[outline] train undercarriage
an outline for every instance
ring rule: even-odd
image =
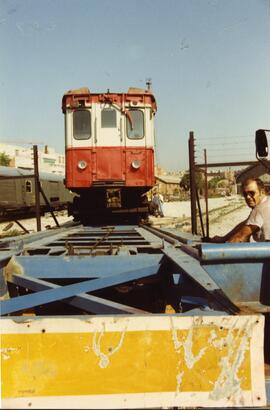
[[[69,214],[73,216],[75,221],[80,221],[84,224],[98,224],[102,221],[104,223],[115,223],[118,221],[122,223],[139,223],[142,221],[146,222],[149,214],[149,205],[146,193],[149,188],[126,188],[111,186],[107,187],[99,187],[91,189],[75,191],[79,196],[75,197],[72,205],[69,209]]]

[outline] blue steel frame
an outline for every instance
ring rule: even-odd
[[[191,281],[202,290],[202,297],[214,300],[218,308],[228,313],[238,313],[238,306],[252,304],[260,311],[269,312],[270,299],[269,295],[270,255],[270,243],[238,244],[214,244],[200,243],[197,237],[187,234],[179,233],[171,229],[161,230],[158,235],[163,240],[157,239],[152,228],[144,229],[138,227],[136,232],[133,226],[126,226],[118,227],[113,231],[114,237],[110,237],[110,243],[124,243],[126,247],[135,246],[152,247],[160,251],[154,254],[147,253],[130,256],[120,252],[117,256],[100,256],[96,258],[88,256],[83,257],[74,255],[53,256],[55,250],[64,249],[67,239],[75,247],[79,242],[81,247],[86,243],[98,241],[107,229],[89,228],[82,230],[82,226],[76,226],[69,229],[59,229],[55,232],[50,233],[46,232],[33,235],[25,235],[27,238],[15,238],[4,241],[6,248],[2,245],[2,251],[0,261],[0,276],[2,291],[1,295],[5,294],[7,289],[4,279],[3,269],[12,255],[21,270],[21,274],[33,279],[90,279],[79,284],[67,285],[58,288],[39,291],[39,295],[25,295],[1,302],[1,314],[7,314],[32,306],[35,299],[37,303],[46,303],[63,299],[83,293],[93,291],[93,279],[98,280],[96,290],[157,274],[161,265],[165,266],[170,261],[174,267],[173,273],[181,276],[181,280]],[[24,247],[28,249],[39,248],[45,255],[22,256],[21,252]],[[192,301],[192,295],[183,295]],[[195,297],[194,305],[198,304]],[[160,248],[163,241],[163,249]]]
[[[84,293],[94,291],[108,287],[117,285],[158,274],[159,265],[155,264],[141,269],[133,270],[95,279],[88,280],[78,283],[39,291],[39,292],[27,295],[20,296],[2,301],[0,305],[1,314],[4,315],[48,303],[66,299]]]
[[[53,233],[47,232],[34,235],[26,235],[22,238],[13,238],[6,241],[0,241],[0,277],[2,289],[1,297],[6,292],[5,269],[8,263],[12,259],[17,268],[9,273],[9,281],[19,287],[29,289],[35,293],[28,294],[1,301],[1,314],[6,315],[58,300],[87,312],[99,314],[120,314],[125,313],[138,314],[149,313],[139,308],[135,308],[86,293],[97,290],[124,284],[146,278],[166,277],[172,293],[178,302],[192,305],[189,311],[178,314],[189,315],[202,315],[237,314],[242,307],[249,308],[254,313],[270,313],[270,243],[217,244],[200,243],[199,238],[170,229],[159,231],[159,238],[156,237],[153,229],[137,228],[136,234],[130,234],[126,231],[135,227],[124,227],[117,228],[116,234],[110,243],[124,245],[117,256],[101,256],[97,257],[69,255],[53,256],[55,252],[64,249],[67,237],[74,247],[89,244],[88,234],[91,233],[91,243],[98,241],[103,231],[92,228],[85,230],[85,237],[77,236],[82,228],[60,229]],[[125,249],[139,246],[151,252],[129,256]],[[75,278],[81,282],[61,286],[51,283],[50,280],[71,280]],[[41,254],[32,256],[22,255],[22,249],[40,249]],[[266,383],[267,396],[270,403],[270,382],[267,378]],[[196,295],[192,293],[193,288],[198,290]],[[138,233],[142,234],[143,240],[138,237]]]

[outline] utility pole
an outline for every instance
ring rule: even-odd
[[[37,145],[33,145],[34,167],[35,190],[35,203],[36,215],[37,231],[41,231],[41,226],[40,207],[40,183],[39,178],[38,159],[38,149]]]
[[[206,149],[204,149],[204,153],[205,171],[205,204],[206,222],[206,237],[209,238],[209,217],[208,200],[208,190],[207,169],[207,153]]]
[[[196,190],[195,169],[195,159],[194,138],[194,134],[192,130],[189,134],[189,164],[190,186],[190,190],[191,212],[191,222],[192,234],[197,234],[197,226],[196,205]]]

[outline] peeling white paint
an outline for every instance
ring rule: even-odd
[[[109,357],[111,356],[118,351],[119,351],[122,346],[127,328],[124,329],[121,333],[120,339],[117,345],[113,348],[111,347],[109,351],[105,353],[101,351],[101,340],[106,332],[105,329],[105,323],[103,323],[103,329],[98,335],[98,332],[94,332],[93,337],[92,348],[97,357],[100,359],[99,364],[100,368],[106,368],[110,364],[110,360]]]
[[[235,326],[231,328],[222,343],[229,347],[227,356],[221,358],[219,363],[221,371],[214,385],[213,391],[209,394],[209,398],[213,400],[218,400],[226,398],[236,404],[243,404],[243,393],[241,389],[241,380],[237,374],[244,359],[245,353],[249,347],[249,339],[255,324],[251,323],[247,324],[235,330]]]
[[[193,324],[189,327],[187,336],[184,342],[178,339],[177,331],[174,326],[173,317],[170,318],[171,322],[172,338],[174,345],[175,351],[179,354],[182,347],[184,351],[184,357],[186,366],[190,369],[193,367],[196,362],[200,360],[205,353],[209,346],[206,346],[200,350],[200,352],[195,356],[192,351],[193,341],[193,327],[195,323],[195,326],[201,325],[202,321],[200,320],[198,321],[194,320]],[[176,390],[175,392],[177,396],[181,391],[181,386],[184,375],[184,370],[181,371],[181,364],[180,359],[177,364],[176,385]]]
[[[205,353],[205,351],[209,348],[206,346],[201,349],[197,356],[193,355],[192,349],[193,341],[193,327],[191,327],[188,332],[188,334],[186,340],[183,344],[183,346],[185,354],[185,361],[188,368],[191,369],[197,361],[199,361],[201,358]]]
[[[4,276],[6,281],[12,281],[12,276],[13,274],[24,275],[24,270],[22,266],[22,265],[19,264],[15,256],[12,256],[10,260],[7,265],[3,268]]]
[[[220,329],[224,328],[227,332],[226,337],[220,338],[215,329],[211,330],[208,340],[208,346],[204,346],[195,356],[192,351],[193,343],[193,335],[194,327],[202,326],[202,320],[196,321],[195,318],[192,324],[189,328],[185,340],[179,340],[177,330],[174,325],[174,321],[171,317],[171,322],[172,338],[175,350],[179,354],[183,348],[185,365],[190,369],[201,359],[210,346],[220,350],[227,348],[228,352],[226,356],[221,358],[219,362],[220,369],[220,373],[216,381],[212,384],[214,389],[209,394],[209,400],[219,400],[224,399],[241,406],[243,402],[243,392],[241,389],[241,384],[242,380],[238,377],[238,372],[245,358],[245,352],[249,350],[249,339],[251,338],[255,322],[246,321],[239,324],[237,320],[228,327],[226,321]],[[176,394],[180,392],[181,384],[185,373],[181,369],[180,361],[177,366],[176,385]]]
[[[172,336],[176,352],[179,353],[179,352],[182,346],[184,350],[185,364],[190,369],[193,367],[196,362],[198,362],[205,353],[208,348],[208,346],[203,347],[196,356],[194,355],[192,351],[193,341],[193,326],[191,326],[188,330],[188,334],[185,341],[179,341],[176,329],[175,329],[173,324],[173,320],[171,321],[172,327]],[[198,325],[196,322],[196,326]]]
[[[9,353],[12,353],[17,352],[21,349],[17,348],[14,348],[11,347],[7,348],[1,348],[0,350],[3,360],[7,360],[11,357]]]
[[[177,395],[180,391],[180,389],[182,382],[182,380],[184,375],[184,371],[177,373],[176,378],[176,383],[177,381],[176,388],[176,393]]]
[[[208,344],[209,344],[217,349],[222,350],[225,346],[226,348],[226,338],[219,338],[215,330],[212,330],[208,339]]]

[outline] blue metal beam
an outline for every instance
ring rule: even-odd
[[[241,260],[255,260],[270,259],[270,242],[256,242],[254,243],[225,243],[221,244],[207,243],[201,244],[200,249],[200,256],[202,261],[223,261],[232,260],[236,261]]]
[[[81,244],[90,246],[100,240],[100,244],[111,244],[109,243],[118,244],[146,244],[146,241],[141,237],[142,238],[135,237],[137,238],[127,237],[129,238],[117,237],[109,237],[103,240],[101,238],[85,237],[79,237],[75,238],[74,237],[70,238],[63,238],[53,241],[48,244],[48,246],[61,246],[66,244],[67,242],[72,244],[75,245]]]
[[[17,252],[6,251],[2,251],[2,253],[0,253],[0,300],[4,300],[9,298],[9,294],[8,290],[7,283],[6,273],[4,269],[8,264],[11,259],[16,253]]]
[[[6,266],[13,255],[15,255],[15,251],[14,253],[10,252],[4,252],[0,253],[0,268],[2,268]]]
[[[105,278],[88,280],[76,284],[68,285],[59,288],[41,291],[33,294],[21,296],[0,302],[0,310],[2,315],[27,309],[36,306],[65,299],[82,293],[94,291],[138,279],[149,276],[155,275],[158,273],[156,263],[155,265],[149,266],[142,269],[133,270],[110,276]]]
[[[64,299],[63,303],[73,306],[89,313],[100,314],[143,314],[150,313],[143,310],[128,306],[88,294],[81,294],[72,298]],[[60,286],[55,284],[50,283],[42,280],[22,275],[14,274],[12,277],[12,282],[14,284],[31,290],[37,292],[48,289],[53,289],[60,288]]]
[[[225,294],[222,290],[207,272],[203,269],[198,260],[195,259],[186,253],[179,249],[172,247],[167,246],[163,251],[163,252],[178,268],[181,273],[185,274],[194,281],[202,288],[209,293],[209,294],[216,302],[219,306],[223,308],[227,312],[234,314],[238,312],[239,310]]]
[[[174,228],[160,228],[160,231],[168,235],[182,243],[190,245],[196,243],[201,242],[201,238],[200,236],[191,234],[191,233],[179,231]]]
[[[72,233],[79,232],[78,227],[73,227],[68,230],[67,231],[67,227],[62,227],[64,228],[57,228],[54,232],[53,230],[49,230],[17,236],[11,237],[3,239],[0,240],[0,248],[4,246],[13,247],[18,246],[22,243],[24,244],[22,245],[29,244],[35,244],[35,245],[41,241],[41,243],[51,240],[55,240],[64,236],[68,234],[68,233]]]
[[[109,231],[111,227],[98,228],[94,227],[85,227],[74,222],[65,224],[65,227],[57,228],[55,231],[51,230],[28,234],[9,238],[0,240],[0,248],[6,247],[8,248],[16,246],[22,243],[25,245],[30,245],[36,247],[45,246],[49,243],[65,238],[68,240],[70,235],[71,238],[75,236],[84,235],[105,235]],[[136,235],[137,231],[137,226],[133,225],[126,226],[116,226],[112,231],[112,236],[119,235]]]
[[[9,298],[9,294],[7,284],[4,273],[4,271],[1,267],[0,270],[0,300],[3,300]]]
[[[206,263],[203,267],[209,274],[217,284],[232,301],[237,302],[256,301],[270,305],[270,261],[265,261],[263,262],[258,261],[256,262],[228,262],[226,263],[216,262]]]
[[[181,272],[186,274],[194,280],[206,290],[209,291],[214,291],[219,289],[218,285],[214,281],[205,270],[201,267],[199,262],[186,253],[179,249],[172,247],[166,247],[163,252],[170,260],[174,262]]]
[[[78,256],[68,256],[64,257],[54,256],[16,256],[16,263],[20,266],[25,275],[41,279],[78,278],[90,278],[105,277],[122,273],[132,270],[143,269],[151,265],[156,267],[156,272],[159,268],[159,265],[163,256],[161,255],[156,255],[140,254],[142,255],[124,256],[101,256],[97,257],[87,256],[82,257]]]
[[[145,239],[135,231],[129,234],[125,234],[117,233],[112,232],[109,236],[104,239],[104,241],[119,240],[117,241],[124,240],[122,241],[131,240],[139,240],[143,241]],[[87,240],[96,241],[103,239],[104,235],[104,233],[97,234],[85,233],[80,233],[78,234],[74,233],[76,234],[71,234],[67,237],[65,238],[69,241]],[[61,240],[60,238],[56,241]]]

